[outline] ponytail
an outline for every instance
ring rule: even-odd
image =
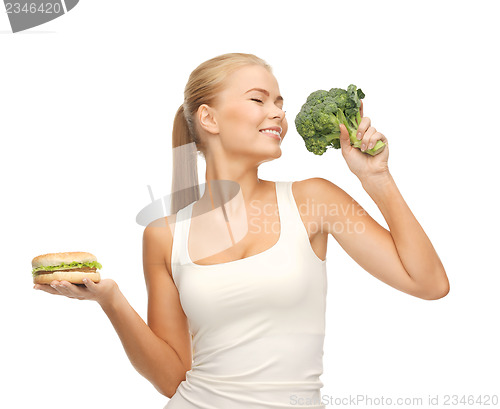
[[[173,156],[173,167],[172,186],[171,205],[170,214],[175,214],[181,209],[200,198],[200,194],[197,165],[197,149],[195,141],[194,141],[185,116],[184,105],[181,105],[177,111],[174,119],[172,140]]]

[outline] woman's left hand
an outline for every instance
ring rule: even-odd
[[[387,138],[371,126],[371,120],[367,117],[362,117],[358,130],[358,139],[361,139],[362,145],[361,150],[352,146],[351,145],[348,131],[344,125],[340,125],[341,134],[340,139],[342,154],[350,170],[361,180],[372,177],[376,177],[389,172],[388,167],[388,161],[389,151]],[[362,152],[364,143],[364,150],[371,149],[379,139],[387,145],[384,148],[381,152],[374,156]],[[363,115],[362,105],[361,107],[361,115]]]

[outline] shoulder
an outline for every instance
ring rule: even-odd
[[[311,178],[292,182],[292,193],[301,218],[307,230],[312,244],[315,236],[320,235],[326,240],[329,232],[324,225],[327,221],[327,216],[331,213],[329,209],[332,205],[336,206],[335,201],[338,203],[335,193],[330,193],[336,191],[337,186],[328,180],[321,178]],[[322,244],[326,249],[326,241]]]
[[[329,214],[333,217],[341,211],[349,208],[357,203],[348,193],[334,183],[324,178],[316,177],[292,183],[292,190],[298,205],[302,204],[306,204],[305,208],[309,209],[309,213],[318,215],[325,213]]]
[[[172,240],[173,236],[173,230],[175,227],[176,214],[174,214],[166,217],[162,217],[154,220],[147,225],[144,230],[144,237],[150,240]]]
[[[316,199],[318,193],[323,187],[323,183],[321,178],[311,178],[303,180],[295,181],[291,181],[291,189],[293,197],[298,206],[312,199]]]
[[[313,198],[321,202],[326,202],[330,200],[332,195],[339,194],[344,191],[334,183],[326,179],[318,177],[314,177],[316,178],[311,178],[300,181],[296,181],[292,182],[292,188],[294,195],[298,198]]]
[[[318,189],[323,188],[329,186],[336,186],[334,183],[326,179],[319,177],[313,177],[315,178],[311,178],[300,181],[293,182],[295,187],[295,184],[299,184],[301,186],[306,189]]]
[[[164,262],[168,267],[169,273],[171,272],[170,268],[171,262],[171,255],[175,228],[176,214],[173,214],[166,217],[159,218],[149,223],[145,228],[143,234],[143,255],[151,262]]]
[[[334,183],[324,178],[313,178],[305,180],[301,185],[302,196],[307,197],[306,206],[305,206],[310,213],[315,216],[315,220],[322,226],[322,230],[332,234],[337,240],[341,231],[350,231],[347,229],[338,229],[338,224],[344,225],[348,225],[355,222],[364,222],[367,213],[354,198]]]

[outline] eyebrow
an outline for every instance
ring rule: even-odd
[[[267,90],[259,88],[253,88],[245,92],[245,94],[249,92],[254,90],[259,91],[263,93],[269,97],[270,94],[269,93]],[[275,99],[284,102],[284,100],[282,96],[280,95]]]

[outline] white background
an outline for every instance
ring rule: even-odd
[[[442,404],[447,395],[483,397],[500,393],[498,314],[499,308],[498,227],[498,107],[499,83],[498,43],[499,33],[495,1],[455,2],[322,1],[182,2],[110,0],[106,2],[83,0],[65,16],[30,30],[12,35],[6,14],[0,14],[0,97],[2,253],[3,293],[1,298],[1,363],[3,380],[0,407],[18,408],[161,408],[169,401],[131,366],[115,331],[97,303],[71,299],[33,290],[30,260],[36,255],[59,251],[91,251],[103,265],[102,277],[114,279],[135,310],[146,320],[147,297],[142,268],[142,226],[135,223],[135,215],[150,202],[147,184],[158,198],[170,192],[172,122],[190,72],[203,61],[226,52],[252,52],[271,64],[283,95],[290,127],[279,159],[262,165],[258,177],[268,180],[301,180],[315,176],[329,179],[349,193],[384,227],[388,227],[378,208],[348,168],[339,150],[330,150],[320,158],[307,151],[292,122],[309,92],[356,84],[365,91],[364,112],[390,142],[389,168],[402,194],[432,242],[446,268],[452,291],[441,300],[425,301],[395,290],[367,273],[330,237],[328,251],[327,327],[322,394],[333,399],[359,395],[375,398],[423,398],[438,395]],[[204,161],[199,157],[200,184],[204,182]]]

